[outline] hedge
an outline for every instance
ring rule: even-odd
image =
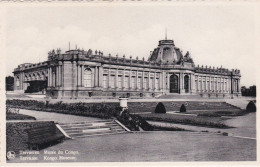
[[[41,111],[54,112],[59,113],[76,115],[83,116],[87,116],[103,118],[109,118],[118,116],[121,110],[121,108],[118,103],[80,103],[71,103],[71,104],[59,102],[55,103],[49,103],[47,100],[46,102],[34,100],[24,100],[14,99],[12,100],[8,100],[6,101],[6,105],[13,108],[19,108],[24,109]]]

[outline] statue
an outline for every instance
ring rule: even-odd
[[[92,54],[92,50],[90,48],[87,52],[87,56],[91,56]]]
[[[58,55],[59,53],[60,55],[61,50],[59,47],[56,51]]]
[[[138,60],[138,56],[137,55],[136,60]]]

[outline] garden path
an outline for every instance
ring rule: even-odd
[[[79,116],[67,114],[56,113],[40,111],[30,110],[20,109],[20,112],[18,112],[25,115],[29,115],[34,117],[39,121],[52,121],[60,123],[69,123],[76,122],[91,121],[89,122],[100,120],[104,120],[100,118],[89,117]]]

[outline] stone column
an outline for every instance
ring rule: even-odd
[[[95,66],[95,70],[93,71],[95,71],[94,76],[94,87],[98,87],[98,70],[97,66]]]
[[[116,69],[115,80],[115,87],[117,90],[118,86],[118,68]]]
[[[81,87],[85,86],[84,85],[83,83],[84,71],[84,65],[81,65],[81,80],[80,84],[81,82]]]
[[[56,68],[56,85],[58,88],[59,84],[59,65],[57,65]]]
[[[138,69],[136,72],[135,83],[135,87],[137,91],[138,87],[138,85],[137,87],[138,83]]]
[[[239,78],[238,81],[238,92],[241,93],[240,80]]]
[[[107,79],[108,84],[106,85],[108,85],[108,89],[110,89],[110,74],[111,76],[110,68],[108,68],[108,81]]]
[[[122,81],[122,89],[125,89],[125,69],[123,70]]]
[[[65,64],[63,60],[62,67],[62,71],[61,69],[62,75],[62,86],[64,89],[65,85],[65,82],[64,84],[65,78]]]
[[[144,69],[142,72],[142,76],[141,85],[142,90],[144,90]]]
[[[50,67],[50,87],[54,86],[52,84],[53,80],[52,71],[52,67]]]
[[[103,68],[101,65],[99,68],[99,86],[102,87],[103,87]]]
[[[148,88],[148,92],[150,89],[150,71],[148,71],[148,84],[147,82]]]
[[[80,69],[80,65],[81,64],[77,63],[77,87],[80,87],[80,83],[81,85],[80,81],[81,77],[80,76],[81,70]]]
[[[157,90],[155,89],[156,87],[156,72],[154,72],[153,85],[153,90]]]
[[[180,78],[179,76],[180,80],[180,93],[185,93],[184,86],[184,74],[182,73],[180,73]]]
[[[211,92],[211,84],[212,78],[213,77],[209,76],[209,92]]]
[[[129,84],[128,82],[129,86],[130,91],[132,88],[132,70],[130,68],[129,73]]]

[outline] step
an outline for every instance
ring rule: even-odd
[[[98,134],[84,135],[76,137],[71,137],[74,138],[78,138],[91,137],[97,136],[110,135],[121,134],[128,133],[125,131],[121,131],[123,132],[114,132],[104,133]]]
[[[73,133],[67,133],[72,137],[78,136],[82,135],[89,134],[104,133],[111,132],[111,130],[112,129],[106,128],[97,130],[93,131],[95,130],[89,131],[84,131],[76,133],[77,132]]]
[[[84,129],[78,130],[66,131],[66,133],[72,135],[72,134],[87,133],[102,132],[107,130],[112,131],[125,131],[124,129],[120,127],[114,128],[106,127],[108,128],[93,129]]]
[[[85,126],[84,125],[80,126],[71,126],[63,127],[61,126],[63,130],[79,129],[95,129],[105,127],[113,127],[118,126],[118,125],[114,123],[109,125],[95,126],[90,125],[92,126],[89,125]]]
[[[116,123],[114,122],[108,122],[104,123],[85,123],[71,124],[61,124],[63,125],[58,124],[62,127],[65,127],[63,128],[74,126],[72,127],[86,126],[98,126],[111,125]]]
[[[77,122],[67,123],[59,123],[59,125],[64,125],[77,124],[93,123],[108,123],[113,122],[112,118],[111,120],[104,120],[90,121]]]

